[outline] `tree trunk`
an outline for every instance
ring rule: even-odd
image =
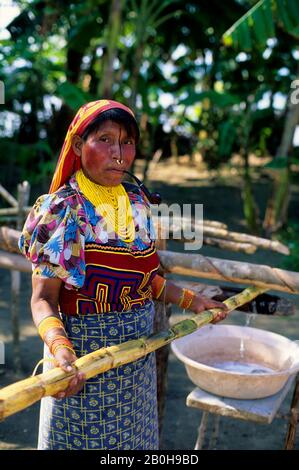
[[[252,188],[252,184],[250,172],[249,159],[249,138],[252,125],[251,112],[250,105],[253,99],[252,97],[249,97],[247,104],[247,108],[245,112],[245,116],[241,127],[242,133],[243,148],[241,148],[241,154],[243,154],[244,162],[244,177],[242,193],[243,205],[243,211],[247,226],[250,232],[257,234],[259,231],[259,225],[258,208],[255,201]]]
[[[247,227],[251,233],[258,234],[259,232],[259,223],[258,208],[255,201],[253,193],[252,184],[249,167],[248,163],[245,167],[244,180],[244,184],[242,192],[243,206],[243,211],[245,218]],[[248,156],[245,158],[248,159]]]
[[[157,384],[157,392],[158,414],[159,437],[160,447],[161,447],[162,432],[165,406],[166,401],[167,381],[169,348],[169,344],[156,351]],[[169,319],[171,315],[171,304],[166,305],[162,295],[162,300],[154,302],[155,306],[155,313],[153,330],[154,334],[167,329],[170,327]],[[158,232],[158,237],[156,241],[156,248],[166,250],[166,240],[161,240],[159,236],[160,234],[160,229],[158,226],[157,234]]]
[[[274,177],[273,185],[270,198],[269,198],[264,218],[263,227],[267,236],[269,236],[283,226],[287,222],[290,193],[290,165],[289,158],[295,132],[299,119],[299,105],[295,103],[292,103],[291,96],[294,90],[291,90],[288,99],[288,110],[286,115],[282,137],[280,145],[276,153],[275,158],[285,159],[285,165],[283,169],[279,170],[274,170],[276,174]],[[299,77],[299,66],[297,74]]]
[[[102,74],[102,79],[98,88],[98,95],[102,98],[112,98],[113,96],[114,67],[114,62],[117,56],[117,44],[119,37],[122,25],[121,18],[124,2],[123,0],[112,0],[109,22],[108,26],[107,41],[107,53],[104,59]]]
[[[130,104],[133,109],[135,108],[138,89],[138,85],[140,72],[144,50],[145,45],[143,41],[142,41],[138,43],[136,48],[135,55],[133,63],[133,68],[131,76],[131,93]]]

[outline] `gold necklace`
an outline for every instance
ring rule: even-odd
[[[132,209],[128,195],[122,184],[109,187],[94,183],[84,175],[84,174],[81,168],[80,170],[76,172],[76,180],[81,191],[88,200],[95,206],[97,210],[105,219],[108,231],[113,231],[122,239],[127,242],[133,242],[135,238],[135,227],[132,213]]]

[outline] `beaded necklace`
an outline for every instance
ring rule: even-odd
[[[115,186],[104,186],[93,182],[84,175],[82,168],[76,172],[76,180],[81,191],[88,200],[95,206],[97,210],[105,219],[108,231],[112,231],[117,233],[118,237],[129,243],[134,241],[135,237],[135,227],[132,213],[132,209],[128,195],[122,184]]]

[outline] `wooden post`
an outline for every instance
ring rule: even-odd
[[[161,441],[164,413],[167,384],[167,371],[168,367],[169,345],[167,345],[156,351],[157,382],[158,417],[160,448],[161,446]],[[166,305],[163,301],[163,292],[161,301],[155,301],[154,333],[170,328],[169,319],[171,312],[171,305]],[[157,249],[166,249],[166,240],[160,238],[161,230],[158,226],[156,245]]]
[[[293,450],[294,448],[296,436],[296,432],[299,420],[299,373],[297,376],[295,388],[290,409],[290,416],[289,425],[286,438],[285,445],[285,450]]]
[[[13,346],[13,361],[14,371],[18,374],[21,370],[21,365],[20,342],[19,319],[20,290],[21,275],[20,271],[19,271],[12,270],[11,273],[11,320],[12,324]]]
[[[19,318],[20,298],[21,276],[21,272],[17,270],[11,270],[11,319],[12,323],[13,345],[13,359],[14,369],[16,373],[20,373],[21,369],[20,337]],[[28,205],[30,193],[30,187],[29,182],[25,181],[18,185],[18,202],[17,225],[17,230],[21,230],[24,222],[25,213],[24,208]]]

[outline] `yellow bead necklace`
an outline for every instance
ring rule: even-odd
[[[135,237],[135,227],[132,213],[132,209],[128,195],[122,184],[109,187],[94,183],[84,175],[84,174],[81,168],[80,170],[76,172],[76,180],[81,191],[88,200],[95,206],[97,210],[106,220],[108,232],[113,231],[122,239],[128,243],[134,241]]]

